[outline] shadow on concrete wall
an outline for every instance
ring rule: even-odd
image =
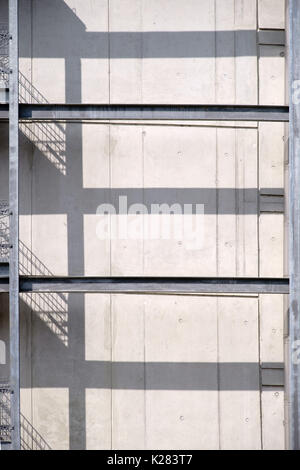
[[[116,363],[85,360],[85,314],[84,295],[27,294],[23,296],[22,313],[25,322],[30,310],[37,316],[32,317],[31,332],[34,349],[30,364],[25,366],[22,378],[22,387],[69,388],[70,449],[82,449],[86,448],[86,419],[85,392],[86,388],[140,390],[260,390],[258,363],[230,363],[226,364],[206,363]],[[197,202],[205,204],[206,213],[216,213],[218,198],[229,202],[222,205],[223,213],[236,213],[236,206],[232,201],[243,198],[245,202],[241,213],[258,214],[258,188],[243,190],[224,188],[219,189],[197,188],[192,189],[160,188],[145,190],[128,188],[116,189],[83,189],[82,184],[82,124],[75,124],[42,123],[22,124],[20,128],[24,135],[36,148],[35,159],[47,157],[38,163],[39,179],[35,184],[34,202],[29,205],[22,204],[22,214],[67,214],[68,232],[68,274],[73,275],[84,275],[84,245],[83,216],[88,213],[95,214],[97,206],[103,202],[114,202],[120,194],[127,194],[130,202],[155,202],[180,203]],[[253,43],[256,51],[256,31],[190,32],[166,32],[148,33],[123,32],[107,33],[87,32],[85,26],[62,0],[39,0],[53,16],[45,15],[45,24],[39,25],[52,40],[39,43],[35,50],[37,58],[64,58],[66,70],[66,102],[81,102],[81,58],[216,57],[230,57],[234,52],[221,46],[230,38],[239,45],[235,55],[250,56],[253,52]],[[52,275],[50,271],[22,241],[20,245],[21,274]],[[22,444],[24,448],[50,448],[46,442],[23,416],[22,421]],[[46,103],[47,99],[20,73],[20,93],[22,102]],[[61,27],[59,35],[53,34],[52,28],[54,24]],[[216,39],[219,45],[216,50]]]
[[[21,414],[21,450],[51,450],[50,446],[47,443],[40,433],[37,431],[23,414]],[[5,389],[0,383],[0,442],[9,443],[10,441],[10,429],[11,425],[10,416],[10,393],[9,389]]]

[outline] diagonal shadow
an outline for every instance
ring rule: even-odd
[[[51,450],[51,447],[49,445],[39,432],[35,429],[27,418],[21,413],[21,450]],[[11,433],[10,429],[11,425],[10,414],[10,391],[8,385],[0,385],[0,443],[9,443],[11,439]]]

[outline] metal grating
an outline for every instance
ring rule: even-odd
[[[10,388],[8,384],[0,384],[0,443],[9,443],[11,440],[11,422],[10,415],[11,393]]]
[[[9,43],[9,38],[8,25],[4,23],[0,23],[0,88],[8,88],[9,84],[9,55],[8,51]]]
[[[9,209],[8,202],[6,201],[0,200],[0,263],[7,263],[9,260]]]

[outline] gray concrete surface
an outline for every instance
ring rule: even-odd
[[[283,367],[283,301],[281,296],[159,296],[23,294],[22,299],[22,420],[23,446],[27,448],[88,449],[280,449],[284,447],[283,384],[263,384],[261,368]],[[282,124],[233,123],[45,123],[21,124],[21,274],[87,275],[283,276],[283,214],[270,207],[261,212],[261,193],[276,194],[283,189],[284,128]],[[244,0],[172,0],[37,0],[21,2],[20,94],[23,102],[112,103],[179,103],[284,104],[284,46],[257,45],[257,27],[278,30],[284,23],[283,1],[264,1]],[[98,204],[116,202],[118,195],[127,195],[132,202],[183,203],[188,199],[204,204],[204,243],[194,251],[186,247],[183,240],[99,240],[96,233]],[[0,125],[0,198],[7,198],[7,125]],[[3,294],[0,298],[0,339],[8,346],[8,300]],[[130,216],[143,232],[151,215]],[[6,1],[0,1],[0,21],[6,22]],[[8,376],[8,365],[0,365],[0,377]]]

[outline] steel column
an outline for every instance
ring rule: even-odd
[[[9,26],[10,40],[9,45],[10,67],[9,94],[9,194],[10,216],[10,249],[9,272],[9,303],[10,325],[10,384],[12,393],[11,402],[12,448],[14,451],[20,449],[20,353],[19,298],[19,88],[18,79],[19,69],[18,30],[18,0],[9,0]]]
[[[290,235],[289,265],[290,277],[290,295],[289,328],[290,343],[289,354],[289,402],[290,448],[294,450],[300,450],[300,362],[299,358],[300,336],[300,95],[299,97],[300,83],[300,0],[290,0],[289,7],[289,61],[290,75],[289,79],[290,95],[290,123],[289,134],[290,182],[290,225],[289,229]]]

